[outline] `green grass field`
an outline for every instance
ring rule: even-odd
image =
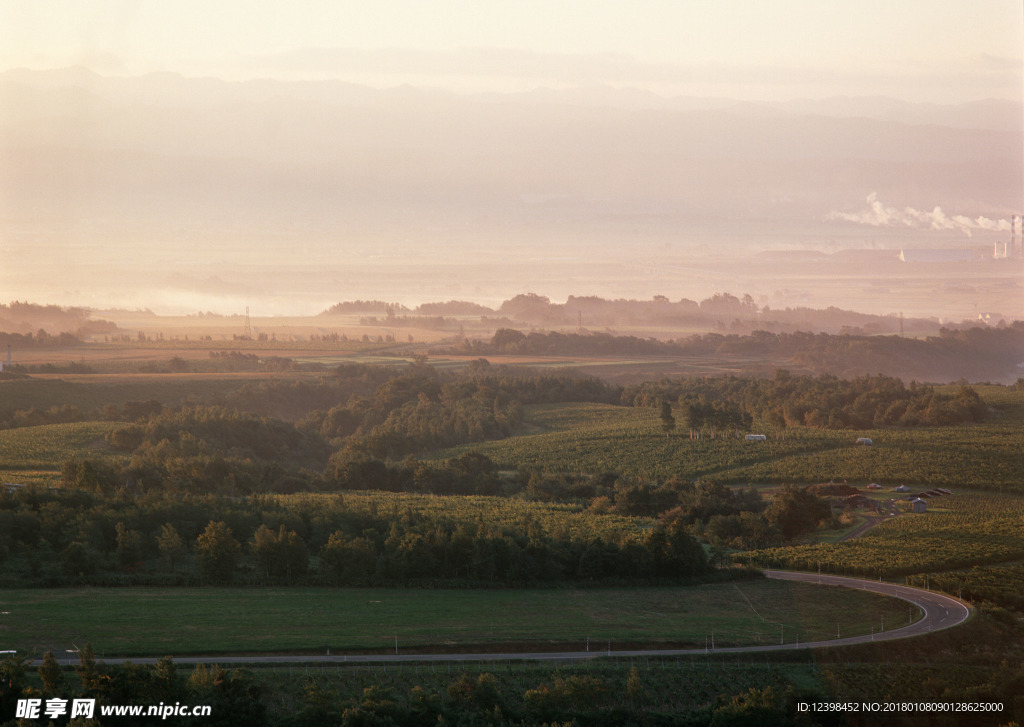
[[[593,650],[624,648],[631,644],[703,646],[713,635],[716,646],[778,644],[780,639],[808,641],[861,634],[902,625],[917,616],[904,602],[854,590],[774,581],[757,580],[683,588],[476,590],[319,589],[307,588],[277,589],[96,588],[9,590],[0,595],[0,648],[35,653],[68,649],[88,643],[102,656],[301,651],[341,653],[362,650],[392,651],[397,636],[399,649],[490,649],[585,650],[588,637]]]

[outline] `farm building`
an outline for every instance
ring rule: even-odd
[[[751,441],[755,442],[766,441],[767,438],[766,435],[760,434],[748,434],[744,437],[746,441]]]
[[[911,501],[911,505],[913,513],[925,513],[927,510],[927,502],[921,498],[917,498]]]

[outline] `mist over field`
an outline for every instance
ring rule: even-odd
[[[1021,261],[992,259],[1010,239],[1010,217],[1021,211],[1021,104],[1009,101],[913,103],[878,97],[842,97],[779,102],[745,102],[595,85],[465,94],[408,85],[378,88],[339,81],[226,81],[167,73],[117,77],[69,67],[50,71],[13,70],[0,73],[0,250],[0,286],[7,299],[106,308],[147,308],[159,313],[240,312],[248,305],[261,315],[315,315],[341,300],[382,299],[411,305],[459,298],[493,306],[524,291],[561,301],[574,294],[647,300],[657,295],[698,300],[716,293],[750,294],[761,307],[826,306],[960,320],[991,313],[1024,319]],[[900,249],[971,250],[970,263],[900,262]]]

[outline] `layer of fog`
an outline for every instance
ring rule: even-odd
[[[571,296],[703,298],[716,292],[750,293],[764,305],[833,305],[882,312],[908,309],[941,317],[967,317],[998,306],[1005,314],[1023,318],[1018,267],[995,263],[965,276],[932,269],[935,291],[960,282],[969,294],[927,296],[927,271],[903,269],[884,253],[851,269],[840,251],[941,247],[990,249],[1008,239],[1008,217],[1021,211],[1021,107],[1001,101],[949,106],[911,104],[885,99],[839,99],[767,105],[716,99],[662,98],[649,93],[605,88],[556,90],[504,95],[457,95],[405,87],[380,91],[336,82],[226,82],[166,75],[114,79],[74,69],[63,72],[10,72],[0,75],[0,253],[0,286],[7,298],[99,307],[143,307],[162,312],[237,312],[248,305],[267,314],[313,314],[340,300],[371,298],[415,304],[458,297],[492,305],[527,290],[559,300]],[[804,250],[804,266],[762,251]]]

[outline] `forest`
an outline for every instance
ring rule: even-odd
[[[0,499],[2,581],[8,585],[53,586],[75,584],[109,585],[292,584],[363,586],[437,586],[457,587],[582,582],[649,583],[665,580],[679,582],[708,574],[711,569],[704,551],[678,518],[657,522],[588,513],[581,507],[525,503],[505,505],[488,498],[431,500],[432,509],[424,509],[423,496],[257,496],[244,498],[155,495],[130,499],[71,490],[56,492],[26,491]]]

